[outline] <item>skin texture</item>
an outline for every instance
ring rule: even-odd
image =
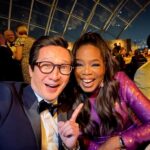
[[[7,30],[4,32],[4,36],[6,40],[10,42],[14,42],[15,40],[15,35],[13,31],[11,30]]]
[[[150,110],[150,104],[148,99],[141,93],[132,80],[123,72],[119,71],[119,65],[105,42],[99,34],[93,32],[89,32],[84,34],[74,43],[73,52],[75,67],[75,76],[77,80],[77,85],[74,79],[73,75],[73,83],[71,83],[75,85],[74,92],[75,90],[75,99],[77,103],[84,102],[84,106],[80,116],[79,114],[78,121],[80,125],[81,133],[80,139],[81,149],[96,150],[114,150],[123,149],[124,145],[126,150],[130,150],[145,149],[146,144],[148,144],[144,142],[149,142],[149,138],[150,134],[149,130],[150,122]],[[91,60],[95,60],[96,59],[103,62],[99,64],[101,65],[91,63]],[[95,46],[96,48],[92,48]]]
[[[76,56],[76,66],[75,73],[76,79],[79,85],[82,89],[83,91],[88,92],[92,92],[99,87],[99,86],[103,80],[105,72],[105,65],[103,61],[102,57],[98,48],[92,45],[88,44],[89,45],[84,45],[80,47],[77,51]]]
[[[58,124],[58,128],[60,136],[63,141],[66,146],[67,144],[67,147],[71,149],[76,147],[76,142],[79,135],[79,126],[77,122],[76,124],[76,119],[81,110],[83,106],[83,103],[81,103],[75,110],[72,115],[70,119],[71,120],[69,120],[65,122],[60,121]]]
[[[31,85],[34,91],[43,98],[51,103],[53,103],[55,101],[66,85],[68,83],[70,75],[62,75],[60,72],[58,67],[55,67],[53,71],[51,73],[47,74],[42,73],[36,65],[35,66],[33,70],[29,67],[29,71],[31,78]],[[79,126],[76,122],[76,119],[83,105],[84,104],[80,104],[75,110],[73,114],[72,115],[71,119],[66,121],[67,122],[58,122],[58,131],[63,142],[67,148],[73,148],[76,146],[76,142],[79,135]],[[68,51],[64,48],[63,47],[50,45],[51,46],[46,46],[41,48],[39,52],[39,56],[38,57],[37,62],[48,61],[49,61],[55,64],[71,64],[71,57]]]
[[[75,75],[77,82],[83,91],[88,93],[92,93],[100,86],[103,81],[105,73],[105,64],[102,57],[100,52],[98,48],[90,44],[85,44],[87,45],[83,45],[77,50],[76,57],[76,64]],[[114,136],[105,142],[98,150],[119,150],[120,148],[119,140],[119,136]]]
[[[51,102],[52,102],[57,99],[58,96],[62,91],[68,82],[70,76],[68,75],[62,75],[60,72],[58,67],[55,67],[55,68],[51,73],[47,74],[43,74],[39,69],[36,65],[32,71],[30,67],[29,69],[31,80],[31,85],[34,90],[35,91],[42,97],[47,100]],[[55,64],[71,64],[71,58],[69,53],[65,48],[58,46],[47,46],[40,49],[39,56],[37,60],[37,62],[45,61],[49,61]]]

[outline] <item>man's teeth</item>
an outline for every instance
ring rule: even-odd
[[[48,85],[47,83],[47,86],[52,87],[57,87],[59,85]]]

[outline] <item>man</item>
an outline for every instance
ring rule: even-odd
[[[58,102],[58,97],[68,83],[70,74],[72,69],[72,61],[70,53],[67,49],[67,42],[59,37],[54,38],[50,38],[46,36],[43,36],[36,41],[33,45],[30,52],[29,61],[29,71],[31,79],[31,85],[20,83],[13,82],[9,83],[0,83],[0,140],[0,150],[59,150],[64,148],[70,150],[79,148],[78,147],[76,142],[79,134],[79,129],[78,125],[75,121],[78,114],[82,106],[82,104],[77,107],[69,120],[64,120],[66,111],[60,98]],[[51,107],[46,104],[50,103]],[[45,109],[46,106],[50,108]],[[58,110],[54,109],[58,107]],[[59,122],[57,124],[57,118]]]
[[[126,54],[126,49],[124,47],[120,47],[119,53],[117,54],[115,58],[116,58],[119,64],[120,69],[121,71],[125,71],[125,66],[126,68],[124,57]]]
[[[12,57],[15,58],[15,54],[16,50],[15,43],[16,38],[14,32],[12,30],[8,29],[3,32],[5,40],[6,40],[6,43],[5,43],[8,48],[12,51],[13,55]]]
[[[10,52],[8,53],[11,53],[12,57],[11,55],[12,58],[11,63],[12,67],[10,68],[6,68],[10,70],[11,74],[7,75],[9,76],[9,80],[16,81],[23,81],[22,70],[20,62],[17,60],[16,59],[16,48],[15,43],[16,39],[15,35],[13,31],[9,29],[8,29],[3,32],[4,36],[6,42],[5,43],[6,46]]]
[[[5,40],[2,34],[0,34],[0,66],[1,70],[0,77],[0,81],[8,80],[12,80],[12,76],[10,76],[11,72],[12,64],[12,53],[10,49],[6,47],[5,42]]]

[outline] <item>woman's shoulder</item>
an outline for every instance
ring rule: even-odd
[[[126,76],[126,73],[122,71],[120,71],[115,74],[115,78],[119,83],[121,88],[122,86],[125,87],[128,86],[126,87],[133,85],[134,85],[134,83],[128,76],[127,74]]]
[[[115,74],[115,79],[118,79],[116,80],[121,79],[128,78],[128,76],[124,73],[126,72],[120,71]]]

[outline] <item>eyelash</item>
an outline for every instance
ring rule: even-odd
[[[92,66],[99,67],[101,65],[99,64],[92,64]]]
[[[80,63],[76,63],[75,66],[76,67],[80,67],[84,66],[84,65]],[[91,67],[99,67],[101,65],[97,63],[98,64],[92,64]]]
[[[76,62],[75,67],[82,66],[84,65],[80,63],[77,63]]]

